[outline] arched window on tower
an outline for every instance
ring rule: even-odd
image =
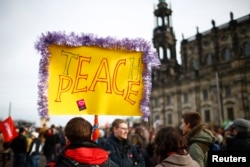
[[[166,52],[167,50],[167,58],[170,59],[171,57],[171,52],[169,48],[167,48]]]
[[[160,60],[163,60],[164,58],[164,51],[162,47],[159,47],[159,56]]]
[[[166,26],[168,24],[167,21],[167,17],[163,17],[162,20],[162,26]]]
[[[157,20],[158,26],[161,26],[159,27],[164,26],[165,23],[163,22],[165,21],[164,18],[158,17]]]
[[[250,42],[246,42],[243,46],[243,56],[249,56],[250,54]]]

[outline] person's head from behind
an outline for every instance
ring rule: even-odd
[[[123,140],[128,138],[128,125],[126,121],[122,119],[115,119],[112,124],[112,131],[115,137],[119,139],[119,140]]]
[[[91,140],[92,130],[92,126],[88,121],[81,117],[75,117],[71,119],[67,122],[67,123],[65,127],[65,135],[67,140],[69,140],[66,142],[70,142],[70,143],[79,141],[88,140],[88,141]]]
[[[131,134],[129,138],[132,145],[136,145],[142,148],[144,147],[144,143],[142,137],[140,135],[136,134]]]
[[[162,127],[156,134],[154,143],[155,145],[155,149],[154,151],[157,157],[159,157],[159,161],[161,162],[164,159],[172,152],[176,152],[178,154],[182,154],[180,155],[186,154],[186,150],[185,150],[187,146],[185,139],[183,137],[177,129],[172,127]],[[157,163],[159,163],[158,161]]]
[[[140,135],[138,136],[142,137],[143,140],[147,139],[146,138],[145,132],[143,128],[139,126],[135,128],[135,132],[133,133]]]
[[[20,133],[18,134],[25,135],[26,133],[26,129],[23,127],[19,127],[18,132]]]
[[[202,120],[200,114],[196,112],[187,112],[182,115],[180,130],[181,129],[183,134],[185,135],[186,134],[190,131],[196,126],[201,124],[202,122]]]

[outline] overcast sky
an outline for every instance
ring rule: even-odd
[[[35,42],[41,34],[50,31],[60,31],[80,33],[93,33],[100,37],[112,36],[119,39],[126,38],[135,38],[139,37],[152,42],[153,29],[155,28],[155,18],[153,14],[154,8],[158,5],[158,0],[0,0],[0,77],[0,119],[4,119],[8,117],[10,102],[11,104],[11,116],[15,119],[23,119],[35,122],[39,126],[39,116],[37,110],[37,103],[38,91],[37,86],[40,55],[34,47]],[[173,11],[172,18],[173,26],[177,40],[177,52],[179,52],[180,44],[183,33],[185,38],[195,35],[197,25],[201,33],[212,28],[211,20],[214,19],[217,26],[230,21],[230,13],[232,10],[235,19],[250,14],[250,0],[171,0],[173,1],[165,0],[170,3]],[[58,125],[64,125],[70,117],[55,117],[51,116],[51,123]],[[101,119],[107,117],[101,116],[99,121],[103,123],[107,120]]]

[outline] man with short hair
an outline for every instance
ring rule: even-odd
[[[110,158],[120,167],[132,167],[136,166],[141,167],[145,167],[145,162],[142,156],[137,152],[135,147],[134,147],[129,143],[128,136],[129,131],[127,122],[125,120],[119,119],[115,119],[112,124],[112,134],[108,137],[106,142],[104,144],[104,148],[110,152]]]
[[[212,133],[212,132],[205,128],[205,126],[202,122],[202,119],[199,113],[195,112],[187,112],[182,115],[181,124],[180,128],[187,141],[188,145],[188,151],[193,159],[198,162],[201,167],[206,167],[207,165],[207,159],[209,147],[215,140],[215,138]]]
[[[81,117],[75,117],[68,121],[68,122],[65,127],[65,129],[66,145],[61,154],[57,159],[55,163],[51,163],[47,166],[54,167],[74,167],[79,165],[80,166],[97,167],[95,166],[102,167],[118,167],[116,164],[109,159],[109,153],[104,149],[97,145],[95,142],[91,141],[92,131],[92,126],[88,121]]]

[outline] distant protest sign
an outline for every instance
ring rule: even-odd
[[[141,116],[147,119],[150,113],[149,106],[149,98],[151,90],[151,69],[160,65],[158,57],[156,53],[151,47],[149,43],[142,39],[128,39],[118,40],[110,37],[104,38],[98,38],[91,34],[87,35],[76,35],[72,33],[68,35],[60,32],[48,32],[39,39],[35,46],[42,55],[40,63],[39,74],[39,113],[41,117],[48,117],[48,115],[77,115],[81,114],[102,115],[113,115],[136,116]]]
[[[1,122],[0,123],[0,130],[2,133],[4,140],[4,142],[9,142],[13,140],[14,138],[18,136],[14,122],[15,121],[13,121],[11,116],[8,117],[4,120]]]

